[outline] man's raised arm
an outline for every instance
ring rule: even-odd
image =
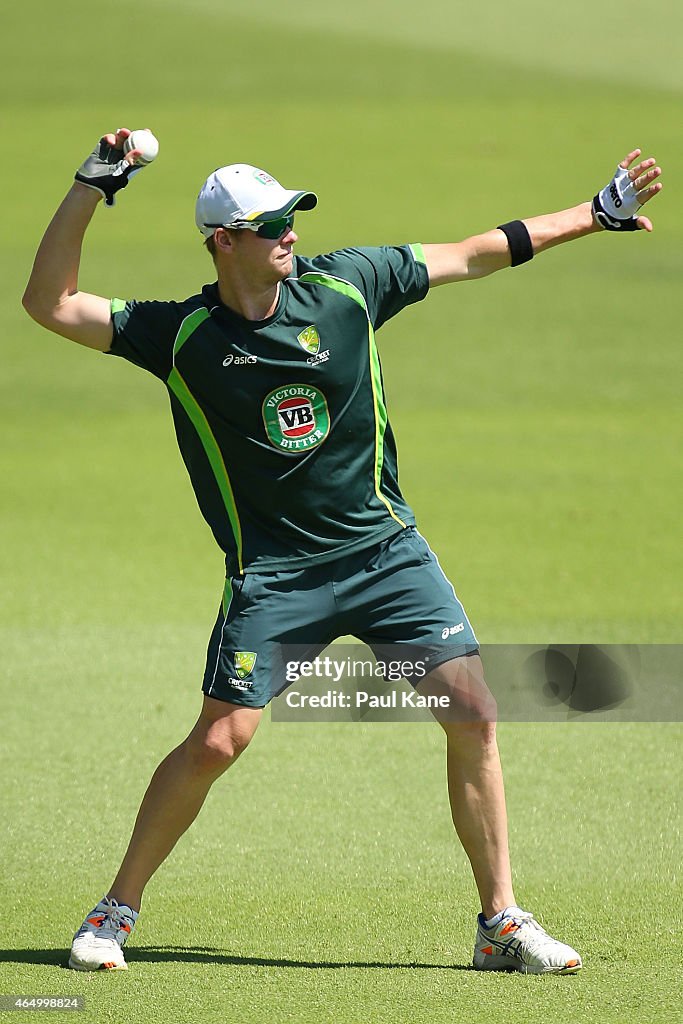
[[[54,216],[40,244],[22,302],[29,315],[40,324],[55,333],[93,349],[108,351],[112,340],[112,325],[109,299],[79,291],[78,280],[83,238],[98,203],[104,197],[108,205],[113,205],[115,193],[126,185],[131,175],[139,169],[133,166],[140,151],[132,150],[124,156],[123,145],[130,132],[125,128],[104,136],[76,174],[76,180]]]
[[[652,157],[630,167],[640,155],[641,150],[634,150],[621,161],[612,180],[593,200],[559,212],[512,222],[453,244],[425,244],[423,248],[431,286],[483,277],[502,269],[528,261],[535,255],[556,245],[606,229],[611,231],[652,230],[652,221],[639,213],[640,208],[661,190],[662,184],[657,180],[662,172]]]

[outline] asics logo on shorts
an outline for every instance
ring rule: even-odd
[[[442,639],[446,640],[450,636],[460,633],[464,630],[464,622],[462,622],[457,624],[450,627],[445,627],[442,632]]]

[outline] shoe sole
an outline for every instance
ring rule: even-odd
[[[473,959],[473,966],[476,970],[487,971],[516,972],[535,975],[550,974],[568,975],[578,973],[582,967],[581,963],[571,963],[562,967],[545,968],[539,967],[534,967],[508,957],[486,955],[485,961],[478,963]]]
[[[125,962],[122,964],[116,964],[112,962],[107,962],[97,965],[89,965],[76,962],[70,957],[68,964],[68,968],[78,971],[86,972],[105,971],[118,971],[127,970],[128,966]]]

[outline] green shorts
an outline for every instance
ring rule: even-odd
[[[234,704],[262,708],[288,685],[284,677],[281,645],[298,648],[300,660],[313,659],[339,636],[354,636],[368,645],[379,660],[384,646],[409,645],[431,652],[429,661],[432,668],[451,659],[478,652],[478,642],[461,603],[424,538],[411,525],[370,548],[321,565],[269,573],[253,573],[227,578],[223,600],[209,643],[202,690],[208,696]]]

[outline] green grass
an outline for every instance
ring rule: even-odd
[[[508,1019],[511,1012],[530,1020],[616,1019],[621,1000],[641,1009],[646,1020],[673,1020],[677,953],[672,943],[661,943],[661,922],[681,911],[675,891],[679,819],[663,781],[681,738],[680,726],[594,725],[501,726],[519,897],[541,911],[548,926],[576,943],[586,958],[585,973],[575,978],[484,978],[469,971],[475,905],[466,862],[452,835],[443,783],[444,751],[439,731],[426,726],[284,726],[266,721],[240,765],[216,786],[200,818],[150,885],[124,977],[76,976],[63,969],[69,932],[118,859],[145,779],[195,709],[185,684],[192,660],[185,652],[201,639],[189,631],[177,638],[178,665],[159,657],[142,633],[104,629],[83,637],[60,632],[59,658],[31,658],[31,701],[38,710],[27,722],[24,698],[11,696],[5,717],[15,742],[2,770],[11,798],[1,895],[5,916],[2,991],[84,994],[90,1020],[191,1020],[347,1021],[470,1020],[482,1005],[494,1022]],[[85,660],[78,687],[54,686],[55,661]],[[164,682],[150,702],[142,689],[151,677]],[[128,645],[132,653],[111,657],[105,652]],[[151,649],[149,664],[140,666],[140,652]]]
[[[83,993],[88,1021],[393,1022],[503,1020],[600,1022],[675,1019],[678,966],[668,923],[680,919],[680,824],[674,773],[680,725],[593,724],[501,725],[518,897],[585,954],[586,968],[577,978],[482,977],[469,970],[475,903],[472,881],[449,822],[439,730],[415,726],[294,726],[265,722],[243,761],[217,786],[203,813],[151,884],[124,976],[77,976],[62,969],[71,932],[111,880],[151,770],[194,720],[205,645],[221,592],[222,562],[199,515],[175,446],[164,390],[138,370],[53,338],[26,319],[18,304],[40,234],[80,161],[100,133],[121,124],[151,126],[161,139],[161,157],[122,196],[114,211],[99,210],[86,244],[81,286],[106,295],[184,298],[211,276],[193,221],[193,199],[209,169],[242,158],[266,167],[286,182],[319,191],[320,208],[297,222],[303,254],[359,243],[453,240],[500,222],[590,198],[632,144],[655,153],[665,169],[665,191],[652,206],[653,236],[590,238],[481,284],[441,289],[382,329],[379,340],[404,489],[484,642],[676,643],[680,639],[679,318],[675,301],[682,268],[680,96],[680,6],[666,1],[647,19],[633,0],[621,5],[622,27],[609,31],[612,4],[579,0],[568,13],[537,0],[466,7],[445,2],[260,5],[129,2],[95,10],[80,0],[5,11],[0,57],[4,136],[13,146],[4,166],[0,299],[3,319],[2,418],[2,821],[0,992]]]

